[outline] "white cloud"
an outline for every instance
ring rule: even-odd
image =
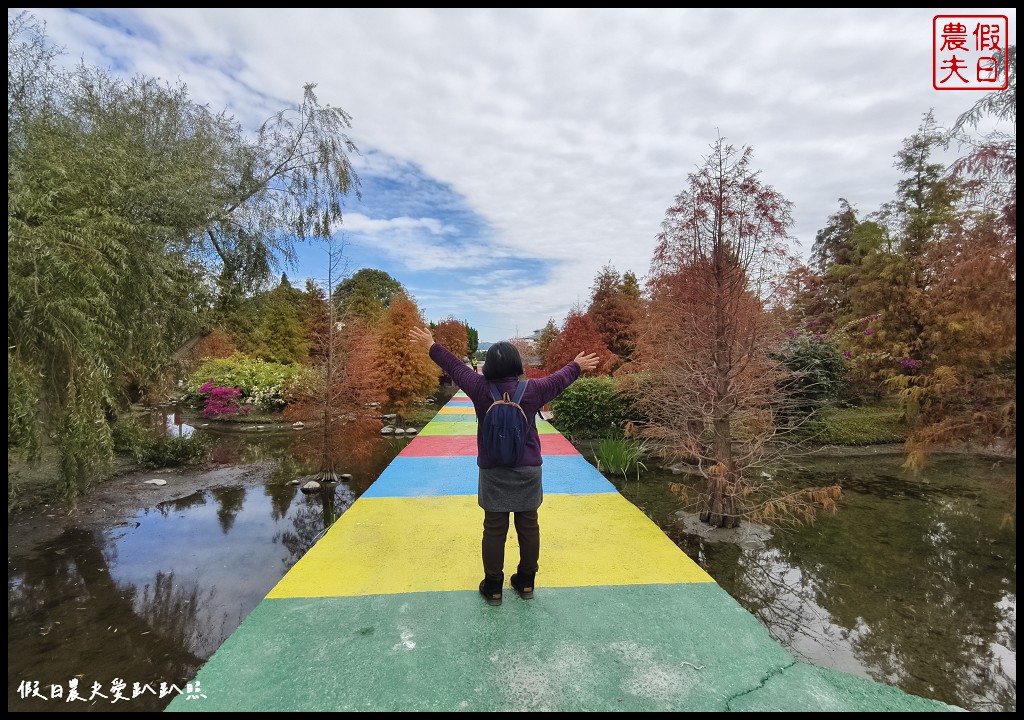
[[[422,229],[431,235],[458,235],[458,228],[452,225],[446,225],[434,218],[419,218],[399,217],[387,219],[371,219],[360,213],[349,213],[344,216],[343,224],[337,229],[367,235],[405,233]]]
[[[866,214],[891,198],[899,175],[892,158],[929,109],[947,126],[980,95],[932,89],[932,18],[939,10],[907,8],[773,9],[487,9],[415,8],[133,9],[105,11],[136,28],[133,36],[89,22],[90,11],[47,8],[32,11],[48,21],[53,40],[86,59],[186,82],[195,97],[215,108],[227,107],[248,127],[254,127],[272,112],[300,99],[303,83],[315,81],[319,98],[352,114],[352,139],[374,157],[358,159],[358,168],[401,182],[410,167],[450,189],[487,228],[487,238],[458,236],[456,222],[440,211],[347,215],[343,227],[411,270],[465,269],[468,277],[463,288],[422,286],[440,306],[467,308],[494,323],[496,340],[526,326],[541,327],[550,315],[559,323],[573,303],[586,300],[595,275],[605,263],[645,276],[663,215],[718,134],[754,149],[753,166],[794,204],[794,233],[805,255],[842,196]],[[494,257],[531,259],[547,267],[535,281],[493,273],[468,279]],[[973,9],[971,14],[1006,14],[1015,39],[1015,8]]]

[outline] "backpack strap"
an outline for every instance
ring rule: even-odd
[[[527,387],[528,379],[524,379],[519,381],[515,395],[513,400],[517,405],[520,404],[523,396]]]
[[[528,379],[518,381],[517,389],[511,402],[513,402],[519,405],[525,392],[528,381]],[[505,399],[494,383],[488,383],[492,400],[496,402],[499,402]]]

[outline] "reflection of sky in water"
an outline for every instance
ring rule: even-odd
[[[263,486],[250,488],[227,488],[235,497],[217,497],[217,490],[193,496],[191,500],[140,511],[133,520],[140,526],[114,531],[107,551],[112,579],[119,584],[139,587],[136,604],[141,615],[147,600],[146,586],[153,586],[158,572],[173,578],[174,592],[197,597],[196,626],[192,631],[193,652],[202,657],[209,656],[269,592],[323,529],[323,506],[319,496],[308,496],[289,486],[285,491],[295,494],[283,518],[268,491]]]
[[[752,589],[759,608],[756,614],[774,636],[798,658],[813,665],[835,669],[896,686],[904,686],[907,676],[916,674],[915,669],[905,665],[911,658],[900,653],[911,648],[892,649],[885,664],[869,663],[862,647],[867,644],[901,642],[899,638],[888,634],[890,629],[877,626],[858,616],[850,629],[814,600],[820,593],[813,576],[787,563],[776,550],[764,550],[748,550],[741,561],[745,567],[744,581]],[[959,701],[975,711],[1006,710],[1005,697],[1015,698],[1016,666],[1015,644],[1016,624],[1015,595],[1004,595],[995,605],[995,634],[987,637],[967,633],[963,640],[974,649],[974,654],[960,659],[963,671],[976,677],[977,681],[961,688],[959,692],[971,695],[959,697]],[[956,615],[964,611],[951,599],[946,618],[948,627],[924,629],[928,633],[948,632],[957,626]],[[915,616],[913,607],[893,610],[893,615]],[[929,697],[939,691],[939,683],[933,682],[927,688]],[[909,689],[917,694],[923,694],[920,686]]]
[[[194,431],[194,427],[184,422],[179,414],[171,413],[165,415],[166,427],[167,433],[173,437],[190,437]]]
[[[811,664],[839,669],[868,678],[873,678],[868,669],[858,658],[856,647],[858,636],[871,631],[861,621],[852,632],[834,623],[830,612],[814,600],[816,593],[813,580],[806,579],[801,569],[787,564],[777,551],[769,550],[762,553],[752,552],[744,561],[747,565],[747,581],[762,588],[764,598],[770,598],[770,603],[763,608],[759,616],[770,628],[772,634],[800,659]]]
[[[198,417],[176,424],[170,409],[139,414],[146,427],[174,436],[205,436],[213,446],[210,466],[199,472],[208,489],[137,512],[131,521],[102,533],[75,527],[32,548],[9,548],[8,593],[9,677],[40,682],[43,687],[77,676],[107,684],[117,676],[132,682],[187,681],[325,531],[325,516],[340,516],[373,481],[409,440],[382,439],[374,427],[366,453],[358,454],[364,436],[347,428],[338,441],[339,471],[352,473],[352,480],[335,486],[332,509],[317,495],[307,495],[288,482],[316,472],[322,455],[313,441],[321,436],[297,432],[211,424]],[[113,710],[160,711],[171,700],[145,697]],[[54,710],[46,701],[15,697],[8,704],[18,711]],[[139,481],[152,475],[140,472]]]

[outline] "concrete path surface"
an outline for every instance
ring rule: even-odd
[[[470,400],[460,391],[285,576],[198,672],[191,692],[176,696],[167,711],[922,711],[952,711],[961,709],[861,678],[799,662],[598,471],[551,424],[538,419],[544,455],[544,502],[540,510],[541,557],[534,599],[522,601],[506,582],[502,606],[488,606],[478,592],[483,511],[476,505],[476,420]],[[519,550],[513,528],[506,547],[506,577],[514,570]]]

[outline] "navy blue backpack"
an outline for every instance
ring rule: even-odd
[[[520,380],[513,398],[507,393],[501,394],[493,383],[488,383],[493,401],[480,423],[479,446],[480,453],[491,459],[497,466],[514,467],[519,464],[529,431],[533,424],[520,405],[528,380]]]

